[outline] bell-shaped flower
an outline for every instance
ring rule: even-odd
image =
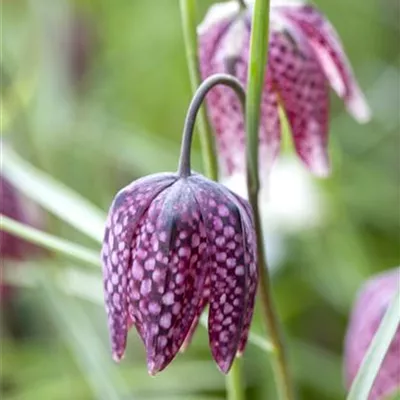
[[[234,194],[222,185],[190,171],[190,145],[193,126],[187,128],[182,149],[181,163],[178,173],[165,173],[148,176],[133,182],[117,194],[111,206],[106,227],[102,251],[105,299],[114,360],[119,361],[124,355],[128,331],[133,324],[136,328],[146,349],[149,374],[154,374],[166,367],[175,356],[182,346],[189,342],[203,309],[209,304],[208,329],[211,352],[221,371],[228,371],[237,353],[241,353],[245,346],[252,316],[257,285],[256,242],[251,209],[247,201]],[[204,97],[209,88],[206,81],[201,88]],[[195,107],[194,114],[197,110],[199,102]]]
[[[381,322],[383,316],[396,293],[400,288],[400,267],[383,273],[374,277],[366,282],[359,293],[355,306],[352,312],[351,318],[346,337],[345,346],[345,365],[346,385],[350,388],[368,348]],[[388,398],[397,391],[400,390],[400,328],[399,326],[391,343],[375,380],[371,391],[368,400],[379,400]]]
[[[338,36],[334,29],[324,15],[313,6],[295,2],[277,4],[273,2],[270,13],[269,53],[262,98],[259,137],[260,142],[259,151],[260,168],[267,174],[280,149],[281,127],[278,105],[283,108],[290,126],[297,154],[309,169],[317,176],[326,176],[331,169],[327,152],[329,121],[329,84],[344,101],[349,112],[360,122],[367,122],[370,117],[370,111],[358,86]],[[200,69],[203,78],[216,73],[228,73],[236,77],[245,85],[247,79],[249,44],[251,28],[252,1],[247,1],[247,7],[240,9],[238,1],[230,1],[212,6],[198,29]],[[244,123],[238,100],[228,88],[218,87],[213,89],[207,97],[208,113],[216,135],[221,167],[224,177],[236,173],[242,174],[245,168],[244,133]]]

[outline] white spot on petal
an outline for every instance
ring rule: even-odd
[[[167,292],[162,298],[163,303],[168,306],[168,305],[172,305],[174,302],[174,293],[171,292]]]
[[[171,324],[171,315],[170,313],[166,313],[164,314],[163,314],[160,320],[160,326],[166,329],[170,328]]]

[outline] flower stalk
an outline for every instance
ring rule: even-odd
[[[194,95],[201,81],[197,51],[198,48],[196,26],[196,0],[180,0],[180,6],[184,41],[192,94]],[[207,117],[205,105],[200,110],[197,122],[200,136],[201,152],[203,160],[203,166],[205,175],[209,178],[216,181],[218,180],[218,165],[214,150],[213,141],[213,135]]]
[[[246,112],[246,126],[247,174],[247,180],[249,201],[253,209],[257,237],[259,280],[259,291],[261,299],[264,320],[269,333],[271,342],[275,348],[275,353],[273,357],[273,368],[279,399],[284,400],[294,400],[294,389],[285,352],[284,344],[272,296],[269,272],[267,264],[258,202],[259,190],[258,157],[260,107],[265,71],[265,65],[267,65],[269,26],[269,14],[270,4],[269,0],[255,0],[252,21],[252,27],[250,44]]]
[[[193,133],[197,115],[208,92],[216,85],[224,85],[234,90],[243,105],[245,104],[245,92],[243,87],[239,81],[235,77],[225,74],[215,74],[204,80],[195,93],[189,108],[185,122],[184,127],[180,158],[178,170],[178,174],[182,177],[186,177],[191,174],[190,158]]]

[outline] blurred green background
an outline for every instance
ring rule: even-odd
[[[75,190],[105,212],[117,190],[135,178],[152,172],[176,169],[183,120],[191,97],[177,0],[70,0],[2,0],[2,30],[1,89],[2,135],[15,151],[33,165]],[[361,86],[373,111],[373,121],[363,127],[345,113],[343,104],[332,93],[330,150],[334,171],[329,179],[317,180],[307,175],[304,206],[297,213],[308,213],[315,204],[306,196],[317,196],[322,211],[314,224],[298,223],[295,228],[278,223],[268,228],[274,291],[279,312],[284,322],[291,364],[302,400],[340,400],[345,394],[342,373],[343,341],[351,305],[362,281],[373,273],[399,265],[399,3],[395,0],[320,0],[316,2],[338,29]],[[111,361],[99,273],[59,257],[53,257],[39,262],[28,259],[25,266],[3,263],[16,286],[11,299],[2,308],[1,381],[0,394],[4,400],[121,399],[225,399],[223,377],[212,362],[205,330],[200,326],[190,349],[156,378],[147,377],[143,348],[135,332],[131,331],[126,359],[118,367]],[[267,356],[250,342],[244,357],[248,399],[274,399],[273,383]],[[44,230],[97,250],[98,244],[53,216],[46,215]],[[298,186],[296,171],[281,181],[284,208],[280,213],[296,209],[297,196],[291,194],[291,187]],[[196,170],[202,170],[197,137],[193,159]],[[212,1],[198,1],[200,21]],[[253,331],[263,334],[260,321],[256,315]],[[35,279],[35,269],[44,272],[45,278]],[[287,159],[292,157],[291,144],[285,150]],[[304,175],[303,166],[295,164],[299,174]],[[19,277],[12,277],[14,270],[20,271]]]

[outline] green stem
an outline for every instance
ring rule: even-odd
[[[67,256],[71,258],[91,265],[97,267],[99,266],[99,258],[98,254],[87,249],[86,248],[59,238],[16,221],[7,217],[0,213],[0,230],[4,231],[47,249]]]
[[[184,41],[189,72],[192,95],[194,95],[201,82],[201,78],[199,70],[198,49],[196,25],[196,0],[180,0],[180,4]],[[213,144],[213,135],[209,125],[205,106],[202,106],[199,113],[198,122],[198,127],[200,135],[201,150],[202,154],[204,171],[206,176],[213,180],[218,180],[218,164],[215,156]]]
[[[247,159],[247,177],[249,201],[253,209],[257,236],[258,256],[258,266],[260,278],[259,288],[265,323],[269,332],[271,341],[275,349],[273,360],[273,367],[279,400],[294,400],[294,389],[287,362],[283,340],[280,330],[280,324],[277,317],[271,291],[271,283],[267,264],[258,202],[259,190],[258,159],[258,144],[259,140],[258,133],[260,117],[260,108],[268,50],[269,18],[269,0],[255,0],[252,22],[252,28],[250,46],[246,111]]]
[[[201,82],[201,78],[199,68],[196,13],[196,0],[180,0],[180,5],[184,39],[192,93],[194,95]],[[202,106],[199,113],[198,123],[203,161],[205,175],[211,179],[217,181],[218,179],[218,164],[213,145],[213,137],[208,120],[205,106]],[[226,385],[229,399],[236,400],[244,399],[244,389],[242,383],[240,367],[237,360],[232,365],[231,373],[226,376]]]
[[[230,88],[235,92],[242,104],[244,111],[245,103],[245,91],[239,80],[231,75],[222,73],[220,74],[214,74],[206,78],[198,87],[193,97],[189,107],[185,121],[182,138],[181,149],[179,160],[178,175],[185,178],[191,174],[191,152],[193,133],[197,115],[204,100],[209,91],[215,86],[220,85],[224,85]]]
[[[241,358],[237,358],[233,364],[229,373],[226,377],[226,385],[228,397],[226,398],[229,400],[245,400],[245,397],[242,373],[242,365]]]

